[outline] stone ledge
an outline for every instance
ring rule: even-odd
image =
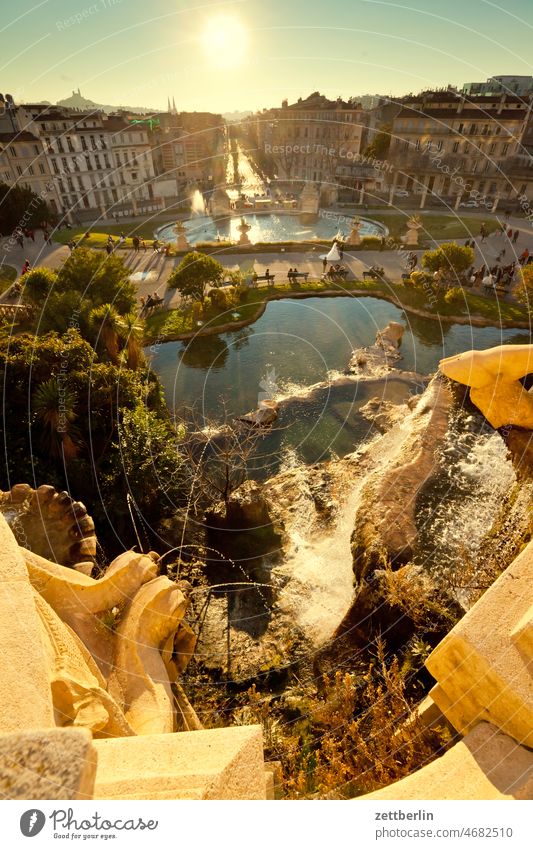
[[[95,740],[94,745],[98,755],[98,766],[94,794],[96,799],[173,799],[264,800],[266,796],[266,783],[263,756],[262,730],[260,726],[238,726],[228,728],[170,734],[148,735],[136,737]]]
[[[360,798],[366,800],[525,800],[533,798],[533,752],[523,747],[488,723],[482,722],[469,734],[444,755],[411,775],[387,787]]]
[[[96,768],[96,756],[90,732],[85,729],[55,729],[32,732],[13,733],[0,736],[0,797],[6,799],[53,800],[70,799],[75,800],[92,798]]]
[[[438,683],[430,693],[433,699],[456,729],[464,735],[482,720],[490,722],[512,737],[519,743],[533,748],[533,678],[531,672],[533,657],[529,652],[531,645],[531,589],[533,582],[533,541],[525,549],[465,616],[439,644],[426,661],[426,666]]]

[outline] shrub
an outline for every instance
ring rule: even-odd
[[[378,249],[381,244],[381,238],[376,236],[367,236],[362,239],[361,243],[362,247],[372,249]]]
[[[413,271],[410,275],[410,282],[416,287],[422,287],[427,284],[430,280],[429,276],[425,273],[421,271]]]
[[[448,304],[458,304],[464,302],[464,295],[463,290],[459,287],[452,287],[445,293],[444,297],[444,301]]]

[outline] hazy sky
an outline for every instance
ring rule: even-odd
[[[0,0],[0,91],[12,93],[17,100],[59,100],[79,87],[83,95],[99,103],[166,107],[167,95],[174,96],[178,109],[242,110],[278,105],[285,96],[293,100],[317,89],[331,97],[376,93],[400,94],[447,83],[460,84],[499,74],[532,74],[533,0],[404,0],[235,0],[229,3],[212,0],[9,0]]]

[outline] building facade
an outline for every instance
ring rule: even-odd
[[[360,188],[360,183],[368,178],[360,162],[365,127],[362,106],[354,101],[329,100],[317,91],[305,99],[301,98],[291,105],[285,100],[280,108],[266,110],[253,117],[259,162],[271,172],[272,177],[290,183],[313,182],[335,190]]]
[[[533,158],[524,143],[531,130],[532,99],[507,95],[466,97],[453,91],[428,92],[404,99],[393,122],[389,159],[394,169],[389,176],[389,186],[392,191],[399,189],[421,196],[422,206],[432,197],[451,204],[458,204],[469,199],[482,199],[486,206],[495,209],[501,201],[513,203],[521,196],[533,197]]]
[[[161,205],[154,193],[155,171],[147,128],[123,112],[109,116],[99,111],[86,112],[41,104],[28,104],[16,108],[17,133],[13,133],[12,147],[26,153],[26,160],[17,166],[12,178],[24,181],[19,172],[21,168],[31,188],[36,192],[42,177],[52,183],[54,199],[53,207],[68,220],[78,220],[98,214],[107,217],[128,215],[156,210]]]

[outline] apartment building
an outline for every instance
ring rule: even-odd
[[[16,108],[16,120],[18,128],[13,145],[27,154],[27,160],[18,166],[27,175],[45,168],[45,175],[53,186],[58,212],[74,220],[94,213],[120,216],[159,208],[160,202],[155,198],[153,184],[155,172],[147,128],[126,114],[108,115],[100,111],[85,112],[42,104],[26,104]],[[35,192],[38,181],[34,179],[30,186]],[[21,176],[17,169],[13,177],[20,180]],[[26,146],[20,139],[27,139]]]
[[[489,78],[486,82],[475,82],[465,83],[462,88],[462,93],[468,96],[482,95],[497,96],[505,93],[511,95],[526,96],[533,93],[533,76],[517,75],[501,75]]]
[[[221,115],[205,112],[179,113],[173,110],[153,116],[156,123],[150,135],[154,161],[159,178],[158,185],[163,185],[163,178],[174,182],[177,196],[185,194],[193,187],[207,191],[220,181],[224,170],[224,122]]]
[[[329,185],[336,190],[344,188],[353,189],[368,177],[359,162],[363,140],[364,127],[362,106],[354,101],[330,100],[318,92],[314,92],[308,97],[290,105],[286,99],[280,108],[265,110],[254,117],[259,161],[278,179],[290,182],[306,181]]]
[[[515,202],[519,195],[533,197],[533,160],[524,143],[531,126],[531,99],[507,95],[467,97],[453,90],[426,92],[418,96],[405,98],[393,122],[389,159],[394,169],[390,175],[390,187],[395,190],[400,188],[422,196],[422,206],[431,195],[456,204],[471,197],[484,199],[484,203],[497,205],[501,201]]]
[[[12,132],[0,132],[0,181],[8,185],[18,184],[29,189],[46,201],[52,210],[58,214],[61,207],[61,202],[50,169],[48,158],[40,138],[29,131]]]

